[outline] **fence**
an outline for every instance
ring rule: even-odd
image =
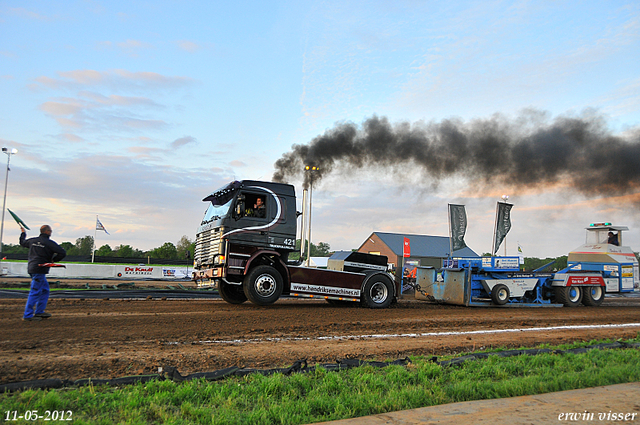
[[[167,259],[162,259],[150,257],[123,257],[101,256],[95,256],[94,263],[131,264],[138,264],[177,265],[191,266],[194,262],[191,260]],[[91,255],[86,255],[82,256],[66,256],[63,261],[66,262],[91,263],[92,261]],[[3,259],[12,260],[27,260],[27,254],[12,254],[9,253],[1,255]]]

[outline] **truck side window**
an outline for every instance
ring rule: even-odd
[[[249,217],[260,218],[266,218],[266,196],[262,195],[253,194],[247,193],[245,196],[245,210],[243,216]]]

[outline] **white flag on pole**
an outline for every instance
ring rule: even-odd
[[[95,219],[97,220],[96,225],[96,230],[100,230],[106,232],[104,233],[109,234],[103,225],[100,221],[98,217]]]

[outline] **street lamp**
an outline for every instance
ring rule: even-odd
[[[3,237],[4,219],[6,207],[6,200],[8,181],[8,177],[10,169],[10,161],[11,155],[17,154],[18,150],[14,148],[10,149],[3,147],[2,150],[3,153],[7,154],[8,157],[7,164],[5,180],[4,196],[2,213],[2,217],[0,227],[0,255],[3,251],[3,247],[2,243]]]

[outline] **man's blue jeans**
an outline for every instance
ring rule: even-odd
[[[45,274],[31,274],[32,280],[30,290],[27,301],[24,314],[24,318],[30,318],[34,316],[34,309],[36,314],[44,313],[47,305],[50,291],[48,282]]]

